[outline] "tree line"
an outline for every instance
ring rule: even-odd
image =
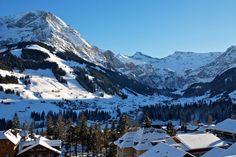
[[[197,121],[202,122],[204,123],[208,121],[208,117],[211,116],[214,121],[219,122],[224,120],[225,119],[230,117],[236,113],[236,104],[232,103],[231,99],[223,99],[213,102],[209,102],[209,103],[202,101],[191,104],[187,104],[181,105],[182,104],[176,105],[164,105],[158,104],[141,107],[142,112],[146,115],[147,115],[153,120],[160,120],[164,121],[173,120],[179,120],[185,122]]]

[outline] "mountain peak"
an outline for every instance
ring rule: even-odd
[[[0,45],[15,44],[19,42],[34,41],[38,41],[46,43],[54,47],[56,51],[63,52],[69,51],[74,53],[80,57],[86,60],[94,63],[98,63],[103,60],[103,56],[101,55],[100,51],[89,44],[86,40],[82,38],[80,33],[76,30],[68,25],[62,20],[51,12],[43,11],[31,11],[33,12],[28,12],[16,15],[0,17]]]
[[[147,58],[151,59],[153,57],[147,56],[149,55],[143,54],[144,53],[137,51],[139,52],[137,52],[133,55],[130,57],[137,59]]]
[[[229,53],[236,50],[236,45],[233,45],[231,46],[224,52]]]
[[[16,15],[8,17],[8,18],[13,17],[14,20],[12,20],[12,26],[19,27],[19,28],[26,27],[30,27],[32,26],[31,23],[35,23],[35,22],[39,24],[40,25],[44,25],[46,24],[51,25],[55,30],[57,26],[58,29],[59,25],[61,27],[67,27],[67,24],[64,22],[58,17],[52,13],[51,12],[43,11],[29,11],[31,12],[27,12],[20,14],[17,17]]]

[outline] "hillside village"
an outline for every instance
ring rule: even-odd
[[[71,156],[84,156],[103,157],[107,156],[116,157],[223,157],[236,156],[236,119],[230,118],[216,124],[194,124],[174,125],[170,122],[165,125],[153,125],[148,117],[145,118],[141,127],[135,126],[129,128],[125,120],[120,124],[113,125],[112,128],[98,129],[100,126],[91,127],[93,126],[87,127],[88,123],[84,120],[77,126],[73,125],[69,128],[75,128],[79,127],[79,131],[74,133],[72,138],[76,138],[78,135],[78,141],[68,141],[68,139],[62,136],[50,135],[49,130],[47,130],[39,135],[35,133],[35,130],[29,129],[30,130],[14,128],[3,131],[0,132],[0,156],[3,157],[23,157],[40,156],[44,157]],[[93,145],[89,144],[89,139],[84,139],[80,137],[83,136],[92,137],[91,141]],[[71,134],[70,129],[64,134]],[[87,136],[91,131],[94,136]],[[58,129],[55,125],[54,131]]]

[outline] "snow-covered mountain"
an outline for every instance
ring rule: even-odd
[[[155,66],[157,68],[164,69],[168,69],[172,71],[174,71],[179,74],[182,74],[191,69],[196,69],[201,66],[206,65],[206,64],[211,62],[212,61],[222,53],[218,52],[200,53],[189,52],[186,52],[176,51],[175,53],[163,58],[153,58],[149,56],[145,55],[140,52],[135,53],[134,55],[129,58],[139,61],[143,64],[151,64]]]
[[[211,97],[221,94],[223,96],[227,96],[228,94],[234,98],[235,98],[236,83],[236,67],[235,67],[227,70],[221,74],[216,76],[212,81],[203,83],[203,82],[193,84],[185,90],[184,91],[184,96],[188,97],[197,96],[209,95]]]
[[[12,44],[24,41],[39,41],[44,42],[54,47],[59,51],[63,52],[68,51],[72,52],[86,60],[96,63],[102,62],[104,58],[101,52],[96,48],[92,46],[82,38],[79,32],[69,26],[58,17],[49,12],[41,11],[37,11],[33,12],[29,12],[17,15],[1,17],[0,20],[0,45]]]
[[[236,67],[236,46],[232,46],[227,49],[227,50],[212,61],[207,64],[196,69],[190,73],[189,73],[187,77],[190,79],[194,79],[196,83],[197,82],[208,82],[213,80],[216,76],[221,74],[227,70],[231,68]]]
[[[219,52],[199,53],[178,51],[173,54],[163,58],[154,58],[139,52],[131,56],[113,53],[111,50],[103,51],[96,47],[89,44],[86,40],[81,37],[80,33],[68,25],[59,18],[51,13],[42,11],[35,11],[12,16],[0,17],[0,108],[0,112],[7,113],[0,116],[11,118],[14,112],[21,112],[49,110],[72,109],[76,110],[89,109],[98,109],[105,110],[115,115],[117,107],[126,112],[133,111],[138,111],[140,106],[160,103],[161,104],[179,104],[190,103],[202,100],[212,100],[210,95],[211,91],[215,92],[214,96],[221,95],[227,93],[236,98],[235,93],[235,86],[232,88],[226,88],[221,91],[219,84],[224,84],[224,81],[233,77],[235,72],[235,69],[217,79],[217,76],[232,68],[236,67],[236,47],[232,46],[223,53]],[[12,110],[11,115],[7,115],[9,110]],[[213,85],[214,89],[209,87],[209,83]],[[199,92],[199,87],[204,89]],[[207,83],[198,83],[202,81]]]
[[[140,52],[135,53],[133,56],[128,56],[120,54],[116,55],[110,51],[103,52],[99,48],[92,46],[81,37],[80,33],[65,23],[58,17],[49,12],[41,11],[34,11],[12,16],[0,17],[0,46],[18,43],[24,41],[39,41],[51,46],[61,55],[68,56],[68,52],[82,58],[87,61],[116,71],[116,70],[128,76],[129,78],[134,79],[144,84],[157,88],[183,88],[199,81],[204,80],[204,75],[212,71],[211,68],[207,71],[206,65],[209,64],[222,54],[218,52],[203,53],[183,52],[178,51],[173,54],[163,58],[155,58],[145,55]],[[225,71],[228,68],[224,68]]]
[[[115,56],[120,62],[118,64],[110,63],[117,69],[124,74],[128,75],[129,77],[137,80],[145,84],[156,87],[161,88],[182,88],[196,82],[193,81],[189,82],[186,76],[193,71],[213,61],[223,53],[217,52],[202,53],[186,52],[182,52],[178,51],[173,54],[163,58],[153,58],[144,54],[140,52],[135,53],[133,56],[128,56],[119,54]],[[118,61],[114,62],[117,63]]]

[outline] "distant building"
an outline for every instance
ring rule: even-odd
[[[3,157],[12,157],[16,156],[18,150],[18,146],[21,139],[21,137],[18,133],[13,130],[9,129],[11,130],[4,131],[0,131],[0,156]]]
[[[227,119],[217,124],[213,127],[210,127],[208,130],[212,132],[218,136],[219,137],[220,137],[231,140],[235,142],[236,142],[236,119]]]
[[[209,133],[188,133],[184,134],[178,134],[175,136],[166,140],[166,143],[170,145],[174,146],[178,149],[181,149],[197,157],[198,157],[215,147],[224,147],[228,146],[225,142],[220,139],[213,134]]]
[[[115,142],[116,146],[117,144],[117,157],[138,157],[153,146],[160,142],[165,141],[166,138],[169,138],[169,136],[164,130],[151,127],[149,128],[141,128],[135,132],[128,132],[116,141]]]
[[[180,149],[178,149],[172,146],[168,145],[164,143],[160,143],[156,145],[151,148],[141,155],[140,157],[194,157],[194,156]]]
[[[61,153],[60,149],[61,147],[61,141],[59,140],[50,140],[46,138],[40,136],[34,140],[30,141],[23,141],[21,142],[19,147],[19,151],[17,155],[17,156],[22,157],[58,157]]]

